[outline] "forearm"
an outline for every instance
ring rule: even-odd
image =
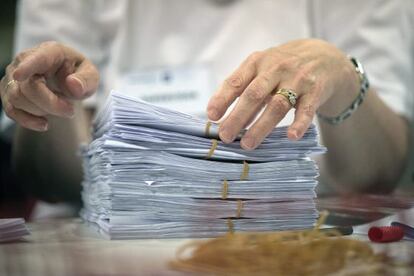
[[[81,161],[78,153],[80,144],[89,140],[88,121],[88,116],[79,104],[76,108],[75,117],[72,119],[66,119],[55,117],[49,117],[49,130],[46,132],[36,132],[17,126],[16,133],[14,138],[12,159],[15,172],[19,179],[28,190],[35,195],[47,201],[62,201],[79,202],[80,198],[80,185],[82,178],[82,174]]]
[[[338,190],[382,193],[391,191],[396,185],[405,165],[409,146],[409,128],[406,120],[391,110],[378,96],[375,91],[370,90],[361,106],[347,119],[338,125],[331,125],[320,120],[320,128],[323,143],[329,151],[320,158],[321,180],[325,184],[334,186]],[[319,112],[334,116],[341,110],[345,109],[357,95],[356,92],[339,95],[335,95],[320,108]]]

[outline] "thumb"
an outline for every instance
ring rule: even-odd
[[[96,68],[89,60],[85,59],[78,67],[75,72],[67,76],[65,82],[67,90],[72,97],[79,100],[84,99],[90,96],[97,90],[99,82],[99,73]]]

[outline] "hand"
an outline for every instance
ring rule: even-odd
[[[99,80],[99,74],[95,66],[86,58],[81,54],[74,50],[64,45],[54,42],[45,42],[36,47],[23,52],[18,55],[6,69],[6,74],[1,81],[0,86],[0,93],[4,111],[11,118],[24,127],[30,129],[38,131],[46,131],[48,127],[48,122],[47,115],[71,118],[74,114],[73,100],[80,100],[90,96],[97,88]]]
[[[250,55],[240,66],[222,85],[210,100],[207,109],[209,119],[215,121],[219,120],[234,101],[240,98],[227,118],[224,118],[220,125],[219,132],[220,139],[226,143],[233,142],[241,130],[249,125],[260,113],[264,109],[262,113],[241,139],[241,147],[247,150],[255,149],[282,119],[292,107],[287,99],[282,95],[271,93],[282,88],[292,89],[297,95],[297,99],[294,122],[289,126],[287,135],[289,139],[296,140],[301,138],[310,125],[318,108],[328,101],[332,101],[333,95],[337,93],[349,93],[353,91],[358,92],[358,77],[352,64],[340,50],[326,42],[314,39],[304,39],[290,42],[286,44]]]

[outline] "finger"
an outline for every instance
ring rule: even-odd
[[[257,147],[269,134],[275,127],[286,115],[291,108],[291,105],[285,97],[281,95],[274,95],[265,108],[264,112],[260,117],[250,128],[242,138],[240,143],[242,147],[247,150],[251,150]]]
[[[21,83],[21,91],[28,100],[34,104],[39,108],[49,114],[62,117],[66,117],[71,118],[74,114],[74,108],[72,103],[67,100],[60,97],[53,92],[47,87],[45,83],[44,78],[37,76],[31,78],[28,80]]]
[[[241,94],[256,75],[256,63],[259,58],[260,53],[254,53],[247,58],[222,84],[220,88],[216,91],[209,101],[207,108],[207,112],[209,120],[217,121],[224,115],[226,111],[229,107]]]
[[[254,114],[256,114],[255,116],[251,117],[247,123],[243,126],[244,129],[248,127],[260,116],[261,116],[261,114],[268,101],[269,100],[265,100],[262,104],[255,109]]]
[[[295,116],[294,121],[288,129],[287,135],[289,139],[293,140],[297,140],[303,137],[304,134],[311,124],[316,112],[317,101],[317,97],[312,94],[306,94],[301,97],[296,106]]]
[[[65,53],[63,47],[59,44],[55,42],[47,42],[42,44],[28,53],[26,52],[17,65],[13,75],[13,78],[19,81],[23,81],[34,75],[39,74],[44,74],[52,71],[56,71],[63,61],[65,57]]]
[[[12,106],[20,110],[26,111],[28,113],[37,116],[44,116],[48,114],[42,110],[36,106],[36,105],[29,101],[21,91],[19,86],[17,82],[16,84],[13,85],[8,87],[8,91],[5,94],[3,98],[4,100],[9,102]]]
[[[5,112],[8,117],[14,120],[23,127],[26,128],[37,131],[46,131],[48,128],[48,122],[46,118],[33,115],[30,114],[22,110],[20,110],[14,107],[9,103],[3,103],[3,107]]]
[[[86,58],[79,66],[74,73],[67,76],[65,81],[68,89],[71,95],[76,99],[82,99],[86,98],[90,96],[97,90],[99,82],[99,73],[96,67]]]
[[[278,80],[278,76],[273,76],[269,71],[258,76],[252,81],[240,97],[235,107],[221,125],[219,131],[219,135],[222,141],[226,143],[230,143],[235,139],[242,129],[251,119],[255,117],[257,108],[264,103],[265,100],[271,92],[277,86]]]

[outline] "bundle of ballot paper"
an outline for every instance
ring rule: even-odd
[[[324,148],[319,145],[316,126],[311,126],[301,140],[295,142],[286,138],[287,127],[276,127],[257,149],[251,151],[243,150],[238,140],[227,145],[218,139],[218,125],[199,118],[157,106],[112,92],[104,108],[100,111],[94,123],[93,141],[82,149],[84,164],[83,198],[84,206],[81,214],[84,219],[97,227],[105,235],[112,239],[202,237],[212,237],[231,231],[268,231],[312,228],[318,215],[314,204],[317,168],[310,155],[324,152]]]

